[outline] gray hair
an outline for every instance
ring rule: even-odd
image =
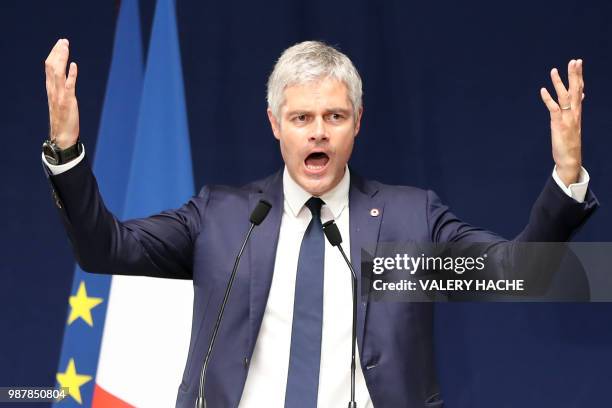
[[[284,91],[287,86],[299,85],[329,77],[343,82],[347,87],[349,98],[353,106],[355,121],[362,104],[362,82],[358,72],[349,58],[344,54],[333,47],[318,41],[304,41],[288,48],[282,53],[269,77],[267,85],[267,98],[268,106],[277,120],[280,120],[280,110],[285,101]]]

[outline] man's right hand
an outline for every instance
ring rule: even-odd
[[[77,76],[77,66],[75,62],[70,63],[69,73],[66,77],[66,68],[69,56],[69,43],[67,39],[60,39],[53,48],[45,61],[46,85],[48,100],[50,123],[50,139],[54,141],[59,148],[65,149],[73,145],[77,142],[79,134],[79,120],[78,105],[75,93],[75,89]]]

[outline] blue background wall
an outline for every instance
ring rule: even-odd
[[[242,183],[270,173],[281,165],[280,155],[265,116],[265,81],[282,49],[304,39],[320,39],[338,46],[352,58],[364,78],[365,117],[351,165],[361,174],[390,183],[410,184],[433,189],[465,220],[511,237],[521,231],[533,202],[553,167],[546,110],[539,97],[540,86],[550,87],[548,71],[556,65],[563,73],[570,58],[581,57],[585,60],[586,96],[583,118],[584,162],[592,177],[591,185],[603,206],[575,239],[581,241],[609,241],[612,224],[612,160],[612,81],[612,5],[606,1],[484,2],[327,1],[209,2],[178,0],[177,7],[196,187],[208,183]],[[70,38],[72,58],[79,63],[78,93],[81,115],[81,139],[93,154],[107,76],[118,2],[41,1],[31,2],[5,1],[0,8],[0,42],[2,93],[0,100],[1,169],[0,210],[2,214],[0,242],[0,386],[54,384],[74,262],[40,166],[40,146],[48,130],[43,61],[58,37]],[[445,304],[436,306],[436,349],[444,397],[450,407],[567,407],[608,406],[612,371],[612,304]],[[145,50],[153,11],[153,0],[141,1]]]

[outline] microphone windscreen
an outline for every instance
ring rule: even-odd
[[[266,218],[272,206],[270,203],[264,200],[260,200],[250,216],[250,222],[257,226]]]
[[[324,233],[327,238],[329,242],[333,246],[339,246],[342,242],[342,238],[339,230],[337,226],[334,221],[335,220],[331,220],[324,223],[323,226]]]

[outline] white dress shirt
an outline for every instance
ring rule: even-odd
[[[284,204],[275,262],[274,273],[261,327],[250,364],[246,383],[240,404],[240,408],[263,407],[283,407],[284,403],[289,363],[295,287],[299,253],[303,236],[312,217],[305,203],[311,196],[294,181],[285,167],[283,175]],[[325,241],[323,319],[318,401],[318,407],[337,407],[346,406],[350,399],[350,378],[352,311],[351,273],[338,250]],[[344,177],[336,187],[320,197],[325,203],[321,211],[322,222],[334,218],[343,237],[343,249],[349,254],[350,246],[348,198],[350,182],[350,175],[347,167]],[[355,397],[359,407],[370,408],[372,404],[361,368],[357,357]]]
[[[271,288],[240,403],[240,408],[283,407],[288,373],[292,326],[294,297],[298,260],[302,238],[311,219],[311,213],[304,205],[311,196],[294,181],[285,167],[283,179],[284,205]],[[352,300],[351,275],[339,251],[325,241],[323,315],[320,373],[319,377],[318,406],[323,408],[345,406],[350,400],[350,371],[352,316]],[[349,203],[350,172],[347,167],[343,178],[335,188],[320,197],[325,203],[321,211],[322,222],[334,218],[343,237],[342,247],[350,258]],[[554,168],[553,178],[564,192],[579,202],[583,202],[588,188],[589,174],[582,168],[579,182],[565,187]],[[357,353],[355,384],[356,402],[360,408],[373,408]],[[44,163],[54,175],[67,171],[83,159],[85,151],[77,159],[60,166],[51,165],[42,157]]]

